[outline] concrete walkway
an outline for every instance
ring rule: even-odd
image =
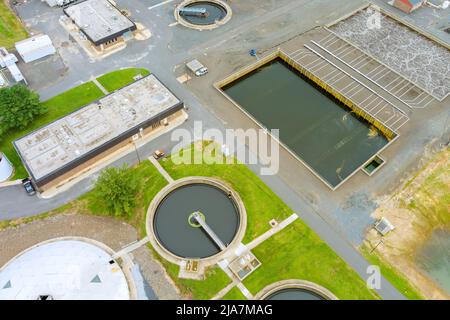
[[[112,257],[115,259],[123,257],[128,254],[134,251],[143,246],[150,241],[148,237],[145,237],[139,241],[132,243],[127,246],[123,248],[119,251],[115,253]]]
[[[224,264],[218,263],[219,267],[232,279],[232,283],[227,286],[223,289],[215,296],[211,300],[217,300],[222,298],[226,294],[234,287],[236,286],[242,293],[247,299],[252,300],[253,296],[247,288],[243,284],[240,280],[235,277],[228,267],[228,263]],[[270,230],[266,232],[252,241],[247,245],[243,245],[245,251],[249,251],[256,247],[268,239],[272,236],[281,231],[289,225],[298,219],[298,214],[294,214],[289,217]]]
[[[104,88],[103,85],[100,84],[96,78],[92,78],[92,82],[106,95],[110,94],[109,93],[109,91]]]
[[[220,291],[213,299],[217,300],[221,298],[219,295],[223,293],[222,297],[230,290],[235,286],[239,289],[246,298],[250,300],[254,298],[253,297],[249,290],[244,286],[240,280],[235,277],[228,267],[229,266],[225,267],[223,265],[219,264],[219,266],[228,276],[232,281],[232,283]],[[228,289],[227,291],[225,290]]]
[[[166,180],[170,183],[174,182],[174,179],[170,176],[153,156],[151,156],[148,158],[150,161],[163,176]]]
[[[245,246],[249,249],[247,250],[251,250],[253,249],[268,239],[275,234],[279,232],[298,219],[298,215],[297,214],[293,214],[285,220],[280,223],[276,226],[268,231],[262,235],[253,240],[248,244]]]
[[[230,291],[237,285],[237,281],[234,281],[232,282],[216,294],[211,300],[219,300],[221,299]]]

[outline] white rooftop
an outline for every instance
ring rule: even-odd
[[[21,55],[38,50],[42,48],[51,47],[53,47],[52,41],[48,35],[39,35],[20,41],[15,44],[15,46],[17,50]]]
[[[49,295],[55,300],[126,300],[130,299],[128,284],[125,276],[119,265],[109,263],[112,259],[110,255],[102,249],[92,244],[85,242],[73,240],[60,240],[37,246],[19,255],[4,266],[0,271],[0,300],[37,300],[40,296]]]
[[[85,34],[89,37],[91,41],[96,42],[104,40],[114,35],[125,32],[135,27],[135,25],[132,21],[122,14],[122,12],[107,0],[86,0],[75,4],[74,4],[64,10],[65,12]]]

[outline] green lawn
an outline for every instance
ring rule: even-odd
[[[229,165],[221,164],[209,164],[176,165],[172,159],[176,160],[177,155],[171,155],[173,157],[164,159],[161,164],[168,173],[175,179],[190,176],[205,176],[218,178],[230,184],[234,190],[238,192],[244,203],[247,213],[247,227],[245,236],[243,242],[247,243],[267,231],[271,228],[269,221],[275,218],[280,222],[290,216],[293,212],[290,208],[275,195],[272,190],[259,179],[247,166],[240,164],[233,164]],[[191,152],[200,153],[201,148],[197,148],[193,147]]]
[[[35,119],[32,124],[25,129],[11,131],[0,138],[0,149],[14,165],[15,169],[15,173],[12,179],[21,179],[28,175],[12,143],[14,141],[37,129],[41,128],[49,123],[62,117],[104,96],[101,90],[92,82],[88,82],[67,91],[48,100],[43,102],[48,108],[48,113]],[[134,80],[128,76],[133,72],[140,73],[145,69],[126,69],[112,72],[115,76],[113,77],[120,77],[123,73],[123,78],[120,82],[121,86],[125,85]],[[111,86],[113,85],[111,81]]]
[[[125,86],[134,81],[134,77],[138,75],[146,76],[151,73],[148,70],[140,68],[129,68],[115,71],[104,75],[97,78],[99,82],[108,92],[112,92]]]
[[[15,43],[28,37],[28,33],[27,32],[20,21],[6,3],[6,0],[1,0],[0,3],[0,47],[5,47],[9,49],[13,48]]]
[[[159,256],[150,246],[154,256],[162,263],[171,279],[174,281],[184,297],[197,300],[208,300],[212,298],[221,290],[231,283],[231,279],[218,267],[212,267],[207,270],[205,276],[205,280],[200,281],[198,280],[182,279],[178,278],[179,266],[171,263]]]
[[[244,284],[252,294],[256,294],[268,285],[281,280],[298,279],[314,282],[328,289],[340,299],[363,300],[379,298],[376,294],[368,289],[365,283],[354,270],[349,267],[344,261],[307,226],[301,220],[297,220],[281,232],[273,236],[254,249],[253,253],[262,263],[261,267],[244,280]]]
[[[233,287],[222,299],[223,300],[247,300],[247,299],[243,294],[237,287]]]

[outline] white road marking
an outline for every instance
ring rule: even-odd
[[[148,7],[148,10],[151,10],[158,7],[169,3],[175,0],[167,0],[162,2],[161,2],[155,5]]]
[[[168,25],[170,27],[176,26],[178,23],[178,22],[174,22]]]

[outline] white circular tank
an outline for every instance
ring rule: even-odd
[[[13,167],[12,165],[3,153],[0,152],[0,182],[3,182],[9,179],[13,173]]]

